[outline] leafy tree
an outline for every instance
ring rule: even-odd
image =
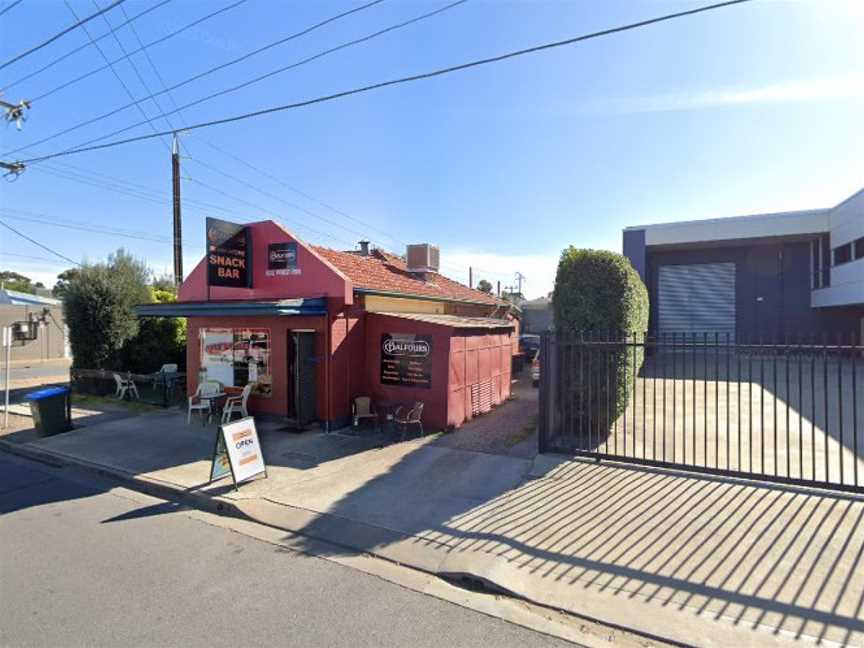
[[[63,290],[65,319],[69,328],[69,337],[74,359],[74,366],[82,368],[111,368],[119,359],[119,353],[126,342],[137,334],[139,329],[138,319],[134,311],[135,305],[151,301],[151,294],[147,284],[149,271],[145,263],[120,249],[103,263],[83,266],[66,276]]]
[[[484,293],[491,294],[493,287],[491,283],[485,279],[481,279],[477,285],[477,289]]]
[[[163,274],[153,280],[151,285],[155,289],[168,292],[172,294],[176,293],[176,287],[173,275]]]
[[[41,282],[34,283],[30,278],[13,271],[0,271],[0,284],[7,289],[31,294],[35,294],[37,288],[45,288]]]
[[[58,299],[63,299],[64,297],[70,281],[77,277],[80,271],[75,268],[71,268],[60,273],[58,276],[52,291],[53,296]]]
[[[118,356],[123,367],[135,373],[149,373],[157,371],[163,364],[175,363],[185,367],[186,327],[186,320],[182,318],[147,317],[140,320],[137,334],[126,341]],[[172,281],[171,290],[163,290],[153,285],[149,286],[150,302],[161,303],[172,303],[177,300]]]

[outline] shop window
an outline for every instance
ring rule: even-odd
[[[861,237],[854,242],[854,257],[856,260],[860,259],[864,259],[864,237]]]
[[[836,247],[833,252],[834,264],[835,266],[850,262],[852,259],[852,242]]]
[[[207,379],[219,381],[226,386],[241,387],[251,382],[256,383],[255,395],[270,396],[272,392],[271,355],[271,338],[270,329],[260,328],[209,328],[201,330],[201,368],[206,369]]]

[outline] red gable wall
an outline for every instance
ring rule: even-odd
[[[210,287],[208,300],[269,300],[304,297],[318,297],[325,296],[335,301],[347,304],[353,303],[353,285],[348,278],[327,261],[323,259],[309,246],[295,238],[274,221],[264,221],[249,224],[252,240],[252,258],[253,288]],[[269,243],[297,242],[298,264],[301,274],[293,275],[266,276]],[[201,260],[181,285],[178,292],[178,301],[208,301],[206,258]]]

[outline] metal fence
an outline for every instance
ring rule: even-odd
[[[852,340],[802,340],[786,344],[743,343],[721,334],[684,334],[650,337],[646,335],[612,336],[546,334],[541,345],[540,450],[722,474],[864,492],[864,347]]]
[[[157,372],[152,374],[135,374],[128,372],[115,372],[104,370],[74,368],[70,370],[71,386],[74,392],[104,396],[111,396],[116,394],[117,390],[114,374],[116,373],[125,379],[130,379],[135,383],[138,396],[134,397],[131,392],[127,392],[126,400],[132,400],[160,407],[171,407],[184,403],[186,399],[185,373],[162,374]]]

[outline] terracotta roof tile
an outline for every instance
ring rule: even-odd
[[[471,288],[437,273],[427,273],[425,279],[421,274],[409,272],[403,258],[378,250],[372,251],[368,256],[317,246],[311,246],[315,252],[338,269],[352,281],[354,288],[447,299],[458,301],[469,301],[492,304],[506,303],[496,297]]]

